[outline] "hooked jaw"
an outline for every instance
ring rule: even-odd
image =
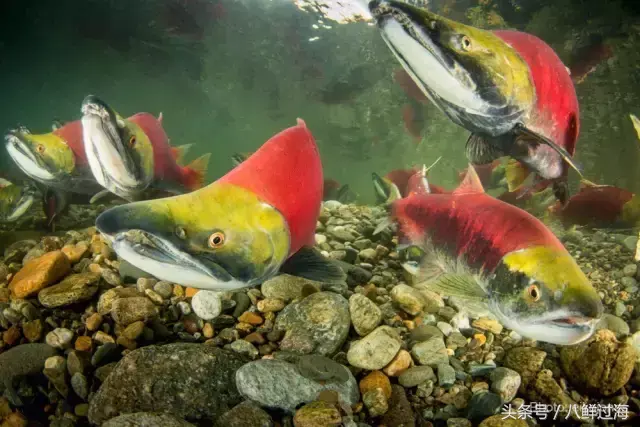
[[[105,188],[119,196],[127,198],[133,193],[140,193],[150,184],[143,179],[143,174],[139,165],[135,160],[131,149],[123,131],[125,125],[115,112],[105,103],[93,95],[89,95],[84,100],[81,106],[83,135],[86,155],[92,172],[97,181]]]
[[[145,202],[138,202],[112,208],[102,213],[96,220],[96,227],[111,243],[114,251],[128,262],[162,280],[183,284],[202,289],[234,289],[246,287],[247,285],[234,279],[231,275],[213,262],[208,262],[206,258],[194,256],[188,252],[181,241],[174,234],[175,227],[169,216],[148,208]]]
[[[35,199],[34,189],[25,186],[20,189],[20,192],[17,196],[17,201],[13,202],[8,208],[8,211],[6,215],[3,219],[4,222],[15,222],[25,214],[31,207]],[[2,205],[4,201],[0,201],[0,205]]]
[[[22,171],[30,177],[39,182],[48,183],[57,181],[56,171],[47,165],[34,150],[36,150],[35,146],[27,141],[28,135],[31,133],[25,128],[21,127],[10,131],[5,135],[5,141],[7,152]]]
[[[498,93],[494,86],[485,81],[483,64],[479,61],[472,67],[465,66],[460,60],[460,55],[453,54],[451,47],[442,45],[442,40],[462,36],[454,26],[466,27],[427,11],[399,1],[375,0],[369,3],[370,12],[376,21],[384,41],[413,80],[438,108],[444,112],[452,121],[472,132],[493,136],[498,136],[509,132],[520,119],[523,113],[521,109],[506,102],[506,95]]]
[[[600,305],[599,315],[597,309],[592,315],[586,316],[583,311],[561,310],[548,313],[544,316],[540,317],[520,319],[503,314],[496,306],[492,307],[492,311],[496,314],[500,321],[504,326],[517,332],[521,335],[528,338],[560,345],[572,345],[577,344],[591,337],[600,318],[602,313],[602,306]]]
[[[282,215],[271,206],[256,201],[255,196],[245,190],[230,186],[213,185],[184,195],[118,206],[104,212],[96,219],[96,227],[111,243],[115,252],[129,263],[160,279],[201,289],[220,290],[240,289],[255,285],[276,274],[279,268],[289,255],[289,233]],[[220,239],[212,240],[217,235]]]
[[[522,306],[509,304],[506,300],[500,301],[500,293],[509,292],[509,285],[506,280],[503,288],[494,288],[496,298],[491,298],[494,310],[504,325],[529,338],[561,345],[572,345],[583,341],[590,337],[603,313],[603,305],[598,294],[573,258],[564,250],[538,246],[509,253],[503,259],[503,264],[508,270],[527,277],[530,284],[526,289],[534,288],[536,292],[536,301],[529,300]]]

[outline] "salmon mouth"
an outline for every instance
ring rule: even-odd
[[[386,44],[416,84],[430,100],[454,122],[472,132],[493,136],[498,136],[510,132],[521,118],[523,113],[521,109],[508,105],[502,97],[483,83],[481,66],[467,68],[459,59],[440,43],[442,18],[432,13],[398,1],[374,0],[369,3],[369,9]]]
[[[534,316],[530,316],[525,318],[519,318],[505,315],[492,303],[493,311],[497,316],[499,321],[506,327],[528,338],[559,345],[574,345],[584,341],[591,337],[600,318],[598,317],[590,317],[580,313],[570,312],[564,309],[559,310],[555,313],[547,313],[538,317]]]
[[[121,197],[127,198],[133,193],[139,193],[145,190],[149,184],[143,178],[143,173],[139,164],[135,161],[133,153],[126,140],[124,133],[125,124],[107,104],[95,96],[89,95],[84,100],[81,107],[82,117],[83,138],[87,157],[92,173],[101,186]]]
[[[138,221],[132,220],[128,209],[139,203],[127,204],[109,209],[98,216],[96,220],[96,228],[111,244],[113,249],[121,258],[140,269],[162,280],[186,285],[201,289],[220,290],[243,288],[252,285],[237,279],[220,265],[213,260],[210,254],[191,250],[185,242],[180,240],[173,233],[163,232],[151,218],[142,218]]]
[[[26,175],[39,182],[47,184],[50,183],[55,183],[60,180],[58,171],[53,168],[44,161],[38,154],[32,144],[25,141],[25,138],[31,133],[26,127],[19,127],[19,128],[11,130],[5,135],[5,143],[7,151],[16,164]]]

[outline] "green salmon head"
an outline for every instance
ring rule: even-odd
[[[149,186],[154,176],[154,167],[153,148],[149,138],[139,125],[123,118],[105,103],[96,97],[91,95],[85,98],[82,105],[82,119],[83,137],[87,158],[92,172],[99,184],[113,193],[126,199],[134,198]]]
[[[403,198],[397,186],[390,180],[386,178],[379,176],[375,171],[372,175],[372,179],[375,193],[378,204],[389,204],[396,200]]]
[[[164,280],[201,289],[220,290],[238,289],[254,285],[274,275],[289,256],[290,235],[286,220],[278,210],[260,200],[254,193],[234,185],[214,183],[204,188],[184,195],[117,206],[102,213],[96,220],[96,228],[110,241],[115,252],[126,261],[138,268]]]
[[[596,324],[603,312],[603,306],[599,296],[576,262],[567,252],[544,246],[538,246],[511,252],[505,255],[487,285],[491,309],[505,326],[528,338],[563,345],[572,345],[589,338],[595,329]]]
[[[36,181],[46,184],[58,184],[62,177],[71,175],[75,170],[75,157],[73,152],[63,139],[53,133],[34,135],[25,126],[9,131],[5,137],[5,141],[7,152],[22,171]]]
[[[483,30],[462,24],[400,1],[374,0],[369,3],[369,7],[385,42],[414,81],[431,100],[437,106],[456,123],[475,133],[496,136],[509,132],[534,105],[535,92],[528,65],[513,48],[492,32]]]
[[[24,215],[31,207],[35,199],[35,189],[29,186],[12,185],[0,187],[0,222],[12,222],[16,221]]]

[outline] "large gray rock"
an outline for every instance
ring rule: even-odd
[[[205,344],[177,343],[160,346],[149,346],[138,349],[126,355],[115,367],[90,402],[88,418],[91,423],[98,424],[121,414],[139,412],[161,412],[170,414],[182,419],[217,418],[242,400],[235,386],[235,371],[249,360],[236,353]]]
[[[138,413],[126,414],[113,418],[102,424],[102,427],[195,427],[194,425],[181,419],[165,414],[158,414],[143,412],[136,412]]]
[[[236,387],[241,394],[265,407],[284,410],[293,413],[300,404],[316,400],[319,392],[326,390],[334,390],[339,394],[340,400],[351,406],[359,401],[359,392],[356,380],[348,369],[333,362],[337,369],[343,368],[340,375],[331,375],[329,380],[318,381],[311,378],[318,378],[318,372],[308,374],[313,370],[308,367],[304,368],[302,374],[297,366],[281,360],[263,359],[246,364],[236,372]],[[327,364],[318,368],[324,373],[328,373]]]
[[[288,305],[279,315],[276,320],[275,328],[286,331],[284,338],[280,343],[280,350],[290,351],[300,354],[308,354],[313,353],[327,356],[336,353],[347,338],[350,326],[350,317],[348,301],[340,295],[330,292],[317,292],[296,303]]]

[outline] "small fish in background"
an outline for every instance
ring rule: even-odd
[[[389,204],[396,200],[408,196],[411,189],[415,186],[420,187],[420,179],[425,178],[427,173],[440,159],[439,157],[429,168],[423,169],[417,168],[392,170],[383,177],[374,172],[372,175],[374,190],[378,204]],[[446,193],[447,191],[442,187],[430,183],[429,187],[433,193]]]
[[[137,113],[125,119],[103,101],[93,95],[88,95],[82,103],[82,125],[87,159],[96,180],[109,192],[130,201],[148,198],[155,190],[169,194],[180,194],[198,189],[203,186],[210,154],[203,155],[186,166],[182,166],[184,156],[190,145],[172,147],[162,124],[162,113],[158,118],[148,113]]]
[[[598,35],[592,35],[589,44],[580,49],[574,54],[569,68],[572,80],[576,84],[580,84],[586,79],[588,75],[595,71],[599,65],[606,61],[614,55],[613,48],[605,42],[602,36]]]
[[[407,72],[401,67],[394,70],[393,75],[393,80],[401,87],[404,92],[409,98],[414,100],[420,103],[425,104],[429,102],[429,100]]]
[[[640,197],[628,190],[610,185],[601,185],[582,179],[579,191],[570,198],[565,207],[557,203],[549,208],[551,214],[561,219],[565,226],[572,225],[584,225],[614,228],[640,227]]]
[[[466,146],[466,156],[472,164],[487,164],[500,157],[511,156],[535,173],[538,180],[544,180],[556,190],[556,196],[565,203],[568,197],[567,182],[569,166],[581,173],[573,158],[579,130],[579,116],[578,101],[569,72],[552,48],[535,36],[512,30],[489,31],[465,25],[403,2],[390,0],[374,0],[369,3],[369,9],[386,44],[423,93],[456,124],[472,132]]]
[[[0,223],[12,223],[17,221],[27,213],[35,200],[35,188],[29,185],[17,185],[3,178],[0,178]]]
[[[410,178],[419,171],[415,168],[410,169],[400,169],[392,170],[383,177],[374,172],[372,174],[372,178],[377,201],[380,204],[387,204],[403,197],[406,193],[407,186]]]
[[[334,179],[329,178],[324,180],[323,185],[323,201],[334,200],[338,201],[342,203],[351,203],[356,200],[357,196],[350,188],[348,184],[343,185]]]
[[[427,178],[428,176],[428,172],[440,161],[442,157],[439,157],[432,165],[428,167],[424,165],[414,174],[408,179],[405,197],[409,197],[420,194],[445,194],[450,192],[441,187],[430,183]]]
[[[525,337],[555,344],[570,345],[584,341],[591,336],[603,312],[603,306],[599,296],[578,265],[555,235],[539,220],[527,212],[485,194],[474,168],[470,165],[466,179],[450,194],[420,194],[395,201],[391,207],[391,218],[397,224],[403,267],[416,278],[415,286],[427,288],[455,298],[469,311],[489,313],[504,325]]]
[[[221,178],[205,187],[187,194],[153,200],[136,202],[111,208],[97,217],[96,227],[111,243],[115,252],[128,263],[160,279],[201,289],[220,290],[240,289],[256,285],[276,275],[279,271],[327,283],[344,283],[346,275],[340,266],[327,259],[314,249],[316,224],[321,209],[323,177],[321,160],[315,140],[303,120],[298,119],[297,125],[284,130],[271,138],[250,157]]]
[[[319,101],[325,104],[333,105],[340,104],[352,101],[361,94],[373,86],[382,79],[383,75],[378,72],[378,68],[374,67],[369,64],[358,65],[349,70],[346,75],[342,75],[331,80],[315,94]]]
[[[415,106],[411,104],[405,104],[402,109],[402,117],[404,126],[408,133],[413,139],[415,144],[417,145],[421,142],[423,137],[422,133],[424,128],[424,121],[421,116],[417,111]]]

